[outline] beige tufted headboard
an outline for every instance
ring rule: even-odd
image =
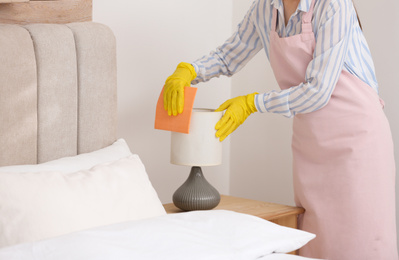
[[[91,22],[64,24],[33,24],[24,26],[0,24],[0,166],[22,164],[33,164],[95,150],[107,146],[116,140],[117,109],[116,90],[116,47],[114,35],[109,28],[103,25]]]

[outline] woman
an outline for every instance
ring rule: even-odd
[[[378,88],[372,58],[351,0],[256,0],[234,34],[215,51],[191,64],[181,62],[173,75],[166,80],[164,96],[165,108],[171,116],[182,112],[184,86],[209,80],[220,75],[230,76],[237,72],[261,49],[265,50],[281,90],[261,94],[255,93],[230,99],[220,106],[218,110],[226,110],[224,116],[216,125],[216,136],[222,141],[254,112],[271,112],[294,118],[292,143],[295,197],[297,205],[305,208],[306,212],[299,220],[300,228],[316,234],[316,238],[299,251],[303,256],[335,260],[371,259],[376,260],[397,260],[395,212],[395,168],[392,139],[389,124],[383,112],[383,102],[378,96]]]

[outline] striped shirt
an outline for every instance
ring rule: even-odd
[[[256,95],[255,104],[259,112],[269,112],[281,114],[287,117],[291,117],[298,113],[307,113],[318,110],[327,104],[342,71],[345,70],[356,76],[370,86],[378,93],[378,84],[376,79],[374,66],[369,48],[359,25],[352,0],[316,0],[312,20],[312,25],[316,41],[313,57],[307,68],[304,82],[285,90],[276,90]],[[243,20],[238,26],[237,30],[225,43],[209,54],[197,60],[192,63],[197,73],[197,78],[193,80],[192,84],[202,83],[220,75],[231,76],[239,71],[246,65],[248,61],[262,49],[264,49],[269,59],[270,35],[272,20],[272,13],[274,6],[278,11],[278,21],[284,21],[284,9],[282,0],[255,0]],[[280,37],[288,37],[301,33],[302,16],[310,9],[311,0],[301,0],[296,11],[291,17],[286,26],[284,22],[279,22],[276,30]]]

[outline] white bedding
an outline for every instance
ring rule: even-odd
[[[195,260],[199,259],[214,260],[246,260],[259,259],[266,260],[305,259],[294,256],[290,256],[272,253],[285,253],[298,249],[316,236],[299,230],[283,227],[256,217],[244,214],[221,210],[199,211],[186,213],[172,214],[152,218],[121,223],[103,227],[86,230],[32,243],[27,243],[0,249],[0,260],[90,260],[130,260],[134,259],[147,260]]]
[[[273,254],[267,255],[258,259],[259,260],[323,260],[321,259],[310,258],[293,255],[287,254],[283,254],[275,253]]]

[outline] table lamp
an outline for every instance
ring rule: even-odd
[[[187,180],[177,189],[173,195],[173,202],[175,206],[185,211],[198,210],[207,210],[216,207],[220,201],[220,194],[205,178],[202,172],[201,166],[212,166],[221,164],[222,160],[222,143],[215,136],[216,131],[215,126],[222,116],[224,112],[215,112],[211,109],[198,109],[194,108],[191,115],[190,129],[188,134],[175,132],[171,132],[171,163],[177,165],[192,166],[191,171]]]

